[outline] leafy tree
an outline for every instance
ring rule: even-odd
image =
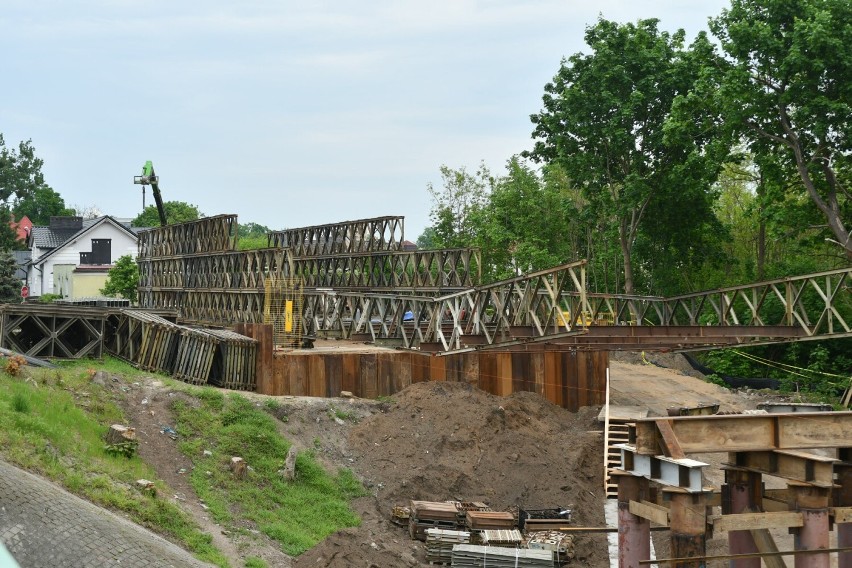
[[[44,161],[35,156],[35,150],[30,140],[19,143],[17,150],[6,147],[4,138],[0,133],[0,201],[6,203],[23,199],[31,195],[45,184],[41,169]]]
[[[435,229],[431,226],[427,226],[423,231],[416,241],[417,249],[432,249],[436,248],[436,242],[437,238]]]
[[[43,185],[36,188],[33,192],[22,197],[16,200],[12,211],[17,219],[20,219],[27,215],[34,225],[48,225],[51,216],[57,216],[72,215],[76,214],[75,210],[66,207],[64,200],[59,194],[47,185]]]
[[[181,223],[196,220],[204,216],[198,209],[198,207],[185,202],[177,201],[165,201],[163,205],[166,215],[168,223]],[[160,220],[158,211],[155,205],[148,205],[130,224],[135,227],[156,227],[160,226]]]
[[[488,193],[493,185],[494,180],[486,166],[482,163],[475,174],[471,174],[463,167],[455,171],[443,164],[440,169],[442,180],[442,190],[435,189],[431,183],[426,187],[433,199],[433,207],[430,215],[435,236],[434,244],[438,248],[451,248],[468,247],[474,245],[478,215],[487,202]]]
[[[17,266],[15,258],[7,248],[6,250],[0,250],[0,303],[21,303],[21,298],[20,294],[21,286],[21,281],[15,277]]]
[[[100,291],[103,295],[108,296],[115,297],[119,296],[128,299],[132,302],[136,302],[139,283],[139,273],[138,266],[130,255],[123,255],[116,261],[114,266],[110,270],[104,287]]]
[[[716,136],[719,125],[709,104],[692,94],[697,83],[713,81],[707,63],[713,48],[705,36],[700,35],[689,49],[684,48],[684,30],[671,34],[657,30],[657,20],[641,20],[636,24],[620,24],[601,19],[586,31],[585,38],[593,54],[578,53],[565,60],[553,81],[545,86],[544,109],[531,117],[535,127],[533,135],[537,140],[530,156],[538,161],[559,164],[582,192],[592,216],[604,230],[615,229],[622,257],[625,293],[635,292],[634,246],[648,220],[658,228],[647,236],[660,242],[647,250],[672,256],[695,244],[712,220],[712,185],[727,151],[724,141]],[[656,215],[668,208],[672,213],[658,222]]]
[[[238,225],[238,237],[243,238],[254,238],[261,237],[266,238],[270,230],[267,226],[252,222],[251,222]]]
[[[710,29],[719,39],[728,60],[722,85],[726,113],[732,122],[741,125],[753,152],[758,155],[781,148],[785,165],[801,179],[801,187],[826,221],[835,241],[843,247],[847,259],[852,260],[852,196],[850,192],[852,143],[852,49],[852,3],[846,0],[732,0],[731,7],[710,22]]]

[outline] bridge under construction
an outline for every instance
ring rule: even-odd
[[[482,259],[478,249],[404,250],[404,217],[390,216],[270,232],[267,249],[239,250],[236,215],[221,215],[140,232],[138,256],[140,308],[8,305],[3,308],[1,346],[37,357],[77,357],[110,353],[148,369],[167,372],[190,382],[218,384],[276,394],[334,394],[341,388],[327,377],[335,374],[335,363],[296,363],[298,356],[322,357],[320,351],[299,351],[306,340],[337,338],[386,347],[371,364],[340,363],[358,368],[348,386],[367,395],[389,395],[416,378],[474,381],[497,395],[520,389],[545,391],[544,384],[559,384],[562,394],[547,397],[566,407],[600,403],[607,352],[615,350],[688,351],[852,336],[852,267],[670,297],[596,293],[588,290],[585,261],[581,260],[487,284],[481,283]],[[577,368],[588,369],[585,390],[594,394],[570,403],[566,388],[577,388]],[[374,377],[361,389],[363,373]],[[381,375],[409,378],[382,381]],[[395,359],[389,370],[380,361]],[[273,346],[289,348],[275,353]]]

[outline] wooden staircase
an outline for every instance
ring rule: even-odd
[[[607,438],[608,442],[606,450],[607,477],[605,481],[606,493],[607,499],[613,499],[617,498],[617,484],[612,482],[609,472],[612,468],[616,468],[621,466],[621,451],[616,445],[628,442],[628,421],[624,420],[617,420],[610,419]]]

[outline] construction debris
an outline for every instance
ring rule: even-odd
[[[235,456],[231,458],[230,465],[230,469],[232,473],[235,478],[240,479],[244,478],[246,474],[247,465],[243,458]]]
[[[409,535],[413,538],[422,541],[426,540],[426,530],[430,528],[438,528],[450,530],[458,529],[458,511],[455,502],[444,502],[410,501]]]
[[[515,528],[515,521],[514,517],[511,513],[507,512],[471,511],[466,512],[466,519],[465,524],[468,529],[481,531],[486,530],[508,530]]]

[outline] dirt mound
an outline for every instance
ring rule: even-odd
[[[354,468],[374,494],[374,513],[365,515],[363,526],[338,533],[297,559],[294,566],[412,566],[425,561],[421,544],[408,539],[407,531],[388,524],[393,505],[406,505],[411,499],[485,501],[498,511],[511,507],[536,508],[571,507],[575,525],[603,526],[602,436],[596,408],[586,408],[575,415],[532,393],[516,393],[506,398],[493,396],[465,383],[433,382],[413,385],[394,396],[394,403],[384,412],[366,418],[351,430],[348,442]],[[581,538],[577,543],[578,561],[585,565],[609,565],[605,536]],[[367,503],[360,504],[362,514],[369,513]],[[390,525],[390,538],[382,535]]]
[[[639,365],[653,365],[662,368],[671,370],[679,374],[699,378],[705,378],[702,373],[694,369],[682,354],[678,353],[641,352],[610,352],[610,360]]]

